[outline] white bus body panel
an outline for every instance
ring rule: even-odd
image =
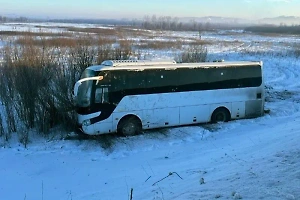
[[[91,125],[87,126],[82,126],[83,131],[87,134],[92,135],[99,134],[97,135],[108,133],[117,131],[114,128],[113,130],[112,117],[111,115],[109,118]]]
[[[153,109],[145,110],[144,109],[142,122],[144,130],[145,129],[162,127],[175,126],[176,126],[180,124],[180,108],[178,107],[174,107],[172,108],[159,108]]]
[[[231,119],[234,119],[245,118],[246,114],[245,116],[246,112],[245,107],[245,102],[234,102],[232,103],[231,114]]]
[[[194,106],[198,105],[209,104],[209,105],[227,102],[245,102],[249,100],[256,100],[257,88],[238,88],[236,89],[227,89],[217,90],[197,91],[181,92],[171,93],[152,94],[142,95],[137,95],[127,96],[122,99],[115,110],[115,112],[120,112],[141,110],[145,110],[159,108],[181,107],[186,106]]]
[[[100,110],[99,112],[91,113],[92,114],[83,115],[77,114],[77,120],[78,124],[82,124],[84,120],[86,120],[99,116],[101,114]]]
[[[204,91],[181,92],[175,93],[169,93],[127,96],[122,99],[115,110],[112,115],[112,132],[116,131],[120,119],[125,116],[130,114],[135,115],[142,121],[143,129],[147,129],[161,127],[165,127],[208,122],[210,121],[213,111],[219,107],[225,107],[231,112],[231,119],[235,119],[244,118],[246,113],[245,104],[249,99],[253,99],[252,102],[256,101],[255,107],[262,107],[256,105],[261,104],[261,100],[255,100],[257,91],[257,88],[239,88],[237,89],[214,90]],[[99,123],[99,126],[105,122],[103,121]]]
[[[209,115],[206,113],[209,113],[210,109],[210,105],[206,105],[188,106],[180,107],[180,125],[205,122],[209,121]]]
[[[154,128],[175,126],[209,122],[212,114],[214,110],[220,107],[224,107],[228,109],[231,115],[231,119],[236,119],[245,118],[247,114],[251,114],[251,112],[262,113],[263,105],[262,99],[256,99],[258,93],[262,92],[262,90],[258,88],[239,88],[235,89],[229,89],[185,92],[137,95],[127,96],[122,99],[111,116],[107,119],[88,126],[83,126],[83,131],[88,134],[101,134],[113,132],[116,132],[119,121],[126,115],[134,115],[141,119],[143,129],[149,129]],[[84,119],[88,119],[91,115],[96,116],[100,115],[100,112],[86,116],[81,116],[81,123]]]

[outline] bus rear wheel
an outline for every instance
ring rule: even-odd
[[[230,119],[230,114],[228,110],[226,108],[222,107],[223,108],[218,108],[214,111],[212,115],[211,120],[212,123],[223,122],[228,122]]]
[[[118,125],[117,132],[120,133],[125,136],[131,136],[136,135],[140,133],[141,133],[142,129],[142,124],[139,118],[138,118],[134,116],[129,116],[122,119],[121,120]]]

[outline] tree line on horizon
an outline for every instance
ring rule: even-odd
[[[281,34],[291,34],[300,35],[300,25],[294,25],[288,26],[283,24],[279,26],[255,26],[247,27],[243,30],[257,33],[264,33]]]
[[[194,19],[184,21],[177,17],[149,15],[145,15],[142,19],[79,19],[32,19],[21,16],[19,17],[8,17],[0,15],[0,22],[4,23],[7,22],[42,22],[65,23],[75,23],[98,24],[120,26],[126,26],[146,29],[151,30],[159,30],[182,31],[210,31],[218,29],[241,28],[247,31],[259,33],[267,33],[290,34],[300,34],[300,25],[287,25],[283,23],[279,25],[264,24],[258,25],[244,25],[236,24],[220,23],[200,22]]]
[[[20,16],[22,17],[8,17],[0,15],[0,22],[4,23],[9,22],[26,22],[30,21],[28,18],[24,17]]]

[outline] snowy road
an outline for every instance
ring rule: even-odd
[[[299,141],[300,115],[297,113],[290,116],[277,117],[267,116],[257,119],[237,121],[218,125],[210,129],[221,128],[212,131],[199,127],[176,128],[169,131],[168,136],[163,136],[157,132],[160,138],[154,137],[154,133],[129,139],[121,139],[113,148],[113,152],[105,151],[96,146],[96,142],[56,141],[35,145],[27,150],[17,147],[1,149],[1,170],[0,199],[7,199],[124,199],[128,199],[130,188],[133,188],[133,199],[229,199],[241,197],[245,199],[300,199],[300,154]],[[176,172],[180,177],[174,174],[155,184],[154,183],[167,176],[171,172]],[[204,184],[200,184],[200,178],[204,178]]]

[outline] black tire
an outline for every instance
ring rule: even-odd
[[[229,111],[225,108],[219,108],[215,110],[212,115],[211,120],[212,123],[224,122],[228,122],[230,119],[230,115]]]
[[[132,116],[128,117],[122,118],[118,125],[117,132],[125,136],[131,136],[136,135],[141,133],[142,129],[142,124],[138,117]]]

